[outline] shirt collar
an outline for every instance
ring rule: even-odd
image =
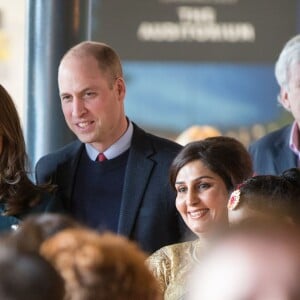
[[[133,124],[129,120],[129,124],[127,129],[125,133],[113,144],[107,149],[103,152],[104,154],[107,159],[112,159],[120,155],[130,148],[133,132]],[[96,160],[97,157],[100,152],[97,150],[91,145],[86,143],[85,145],[86,149],[88,155],[91,160]]]
[[[290,137],[289,144],[290,149],[296,154],[298,155],[300,154],[299,143],[299,128],[297,122],[295,121],[292,126]]]

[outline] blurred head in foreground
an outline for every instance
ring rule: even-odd
[[[194,271],[190,284],[190,293],[186,300],[239,300],[243,299],[252,300],[293,300],[300,299],[300,287],[299,283],[300,271],[300,233],[298,228],[283,227],[271,223],[262,225],[242,226],[233,229],[226,235],[217,242],[203,259],[202,264]]]
[[[50,263],[36,253],[30,253],[23,251],[1,239],[0,242],[0,299],[11,300],[60,300],[64,299],[65,290],[64,289],[64,282],[62,278]]]
[[[55,213],[44,213],[42,214],[34,214],[30,215],[23,220],[20,224],[17,230],[12,233],[12,237],[15,243],[17,243],[18,247],[24,249],[28,251],[32,251],[39,252],[40,245],[48,238],[61,231],[68,228],[77,228],[82,226],[79,222],[75,221],[71,216]]]
[[[59,271],[66,282],[66,290],[68,299],[75,300],[102,300],[106,299],[123,300],[137,300],[141,299],[150,300],[162,300],[157,282],[146,266],[145,263],[146,256],[137,246],[136,244],[123,237],[108,233],[102,234],[86,229],[67,229],[62,231],[43,243],[41,249],[41,254],[47,258],[55,267]]]

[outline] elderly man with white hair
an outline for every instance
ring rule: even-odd
[[[257,174],[279,174],[287,169],[300,166],[300,80],[300,34],[292,38],[286,43],[281,52],[275,66],[275,75],[280,88],[280,92],[278,98],[279,103],[288,111],[293,115],[294,122],[276,131],[270,133],[250,145],[249,150],[253,160],[253,165],[254,169]]]

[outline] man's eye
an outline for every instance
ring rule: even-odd
[[[85,95],[87,97],[91,97],[95,96],[95,93],[93,92],[86,92]]]
[[[65,95],[66,96],[62,96],[61,99],[63,102],[67,102],[71,101],[71,96]]]

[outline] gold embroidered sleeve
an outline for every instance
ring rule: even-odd
[[[151,271],[154,275],[158,281],[161,289],[163,293],[164,293],[166,289],[169,284],[170,275],[171,269],[171,265],[169,257],[168,257],[164,251],[164,248],[162,248],[153,253],[146,261],[146,263]]]

